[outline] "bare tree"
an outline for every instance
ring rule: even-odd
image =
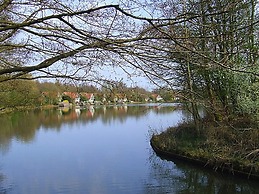
[[[117,54],[125,52],[120,48],[131,47],[136,39],[136,35],[138,31],[137,26],[140,26],[134,20],[140,21],[145,19],[132,15],[130,11],[126,12],[117,5],[106,5],[98,6],[88,1],[73,2],[65,1],[34,1],[4,0],[0,2],[0,11],[3,16],[0,21],[0,35],[1,39],[0,60],[0,75],[6,75],[0,79],[3,81],[8,79],[19,78],[24,74],[33,73],[33,78],[46,77],[67,77],[75,79],[97,79],[98,68],[102,68],[111,65],[115,65]]]
[[[99,82],[105,80],[99,73],[113,67],[120,67],[129,77],[133,75],[129,68],[140,71],[156,85],[166,84],[174,88],[185,90],[185,98],[194,104],[193,112],[197,112],[196,104],[204,100],[208,95],[210,107],[215,111],[219,100],[225,112],[230,112],[229,103],[237,107],[239,97],[234,96],[240,88],[237,80],[241,79],[246,80],[245,75],[249,76],[250,83],[256,83],[258,79],[258,9],[258,2],[254,0],[236,0],[232,1],[222,0],[209,1],[205,0],[195,1],[188,0],[138,1],[121,0],[116,4],[105,4],[105,1],[73,1],[65,0],[61,1],[53,0],[48,1],[36,0],[31,1],[11,0],[0,0],[0,81],[5,81],[11,79],[33,79],[46,77],[63,78],[70,78],[75,80]],[[33,76],[23,76],[29,73]]]

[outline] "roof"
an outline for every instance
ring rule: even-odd
[[[80,93],[80,95],[88,99],[90,99],[93,95],[93,93],[89,93],[83,92],[84,93]]]
[[[72,92],[63,92],[63,94],[68,96],[72,99],[74,99],[78,97],[79,97],[78,93]]]

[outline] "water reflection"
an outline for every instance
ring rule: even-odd
[[[148,127],[157,128],[162,124],[167,127],[181,121],[182,115],[186,115],[182,110],[178,110],[170,105],[109,106],[91,107],[84,109],[53,109],[18,112],[0,117],[0,144],[2,153],[0,163],[0,193],[14,194],[19,193],[45,193],[105,193],[109,194],[118,193],[150,194],[171,193],[223,193],[248,193],[256,193],[259,188],[255,183],[241,180],[223,177],[218,174],[177,161],[171,162],[161,159],[155,155],[149,144]]]
[[[172,162],[162,158],[157,157],[155,153],[151,150],[149,159],[151,167],[150,172],[148,183],[146,185],[146,193],[162,194],[163,193],[187,194],[206,193],[216,194],[237,193],[245,193],[254,194],[258,193],[259,187],[256,181],[241,179],[235,177],[229,176],[225,176],[222,174],[190,164],[176,159]]]
[[[12,190],[12,185],[6,185],[5,182],[6,177],[0,172],[0,194],[7,194],[8,192]]]
[[[0,172],[0,193],[4,193],[5,191],[4,187],[2,185],[3,179],[4,181],[4,177]]]
[[[129,117],[139,118],[145,116],[148,112],[152,111],[158,114],[165,114],[173,111],[176,109],[170,104],[162,104],[158,105],[150,104],[146,104],[138,106],[127,105],[105,106],[101,106],[97,107],[91,106],[85,109],[77,109],[61,108],[40,110],[40,109],[29,111],[15,112],[11,114],[1,115],[0,120],[0,149],[3,153],[8,152],[11,140],[15,139],[22,142],[27,143],[33,142],[37,131],[41,126],[45,130],[54,130],[59,131],[62,129],[62,125],[67,124],[71,124],[75,122],[86,123],[93,122],[100,119],[103,124],[110,125],[116,120],[122,123]]]

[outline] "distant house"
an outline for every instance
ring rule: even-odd
[[[147,95],[143,95],[143,99],[145,102],[149,102],[153,100]]]
[[[83,99],[86,99],[86,102],[92,104],[95,102],[95,97],[93,93],[89,93],[84,92],[80,93],[80,94]]]
[[[114,103],[124,103],[128,102],[128,100],[125,94],[116,94],[114,98]]]
[[[74,92],[63,92],[63,97],[65,95],[69,97],[71,97],[69,98],[73,101],[71,102],[77,104],[80,102],[80,97],[78,93]]]
[[[163,101],[163,98],[158,94],[152,94],[152,99],[157,102],[162,101]]]

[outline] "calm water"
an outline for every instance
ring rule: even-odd
[[[54,193],[93,194],[125,194],[129,193],[133,194],[192,193],[225,193],[259,193],[259,187],[256,182],[243,180],[209,171],[178,161],[173,162],[162,160],[155,155],[149,144],[150,131],[161,131],[170,126],[175,125],[185,117],[186,113],[180,110],[176,110],[171,104],[163,105],[150,104],[138,106],[97,107],[84,110],[43,110],[20,112],[0,117],[0,193],[15,194],[50,194]]]

